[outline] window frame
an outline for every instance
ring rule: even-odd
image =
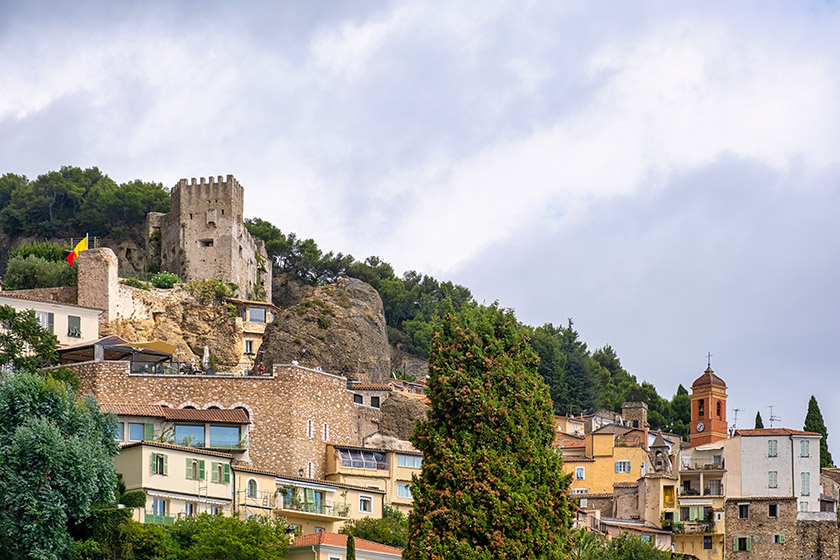
[[[631,461],[627,460],[617,460],[615,463],[615,473],[631,473],[632,470]]]
[[[575,480],[585,480],[585,467],[579,466],[575,468]]]
[[[73,338],[82,338],[82,322],[80,316],[68,315],[67,324],[67,336]],[[75,322],[75,325],[71,324]]]
[[[411,483],[397,483],[397,497],[407,499],[413,499],[413,496],[411,492]]]
[[[810,472],[806,471],[800,472],[800,496],[811,496],[810,489]]]
[[[802,439],[800,442],[800,458],[810,458],[810,440],[806,439]]]
[[[257,499],[259,494],[259,487],[258,482],[254,477],[249,477],[246,483],[246,498]],[[252,482],[253,484],[253,491],[252,488]]]
[[[371,515],[374,513],[373,509],[374,509],[373,505],[374,503],[372,495],[360,494],[358,499],[358,503],[359,513]],[[369,509],[364,509],[362,504],[366,502],[369,504]]]
[[[768,471],[768,488],[773,489],[778,489],[778,471]]]
[[[768,504],[768,517],[771,518],[778,518],[778,504],[774,503],[770,503],[772,504]]]
[[[768,457],[778,457],[778,440],[774,439],[770,439],[772,440],[768,440]]]
[[[738,519],[749,519],[749,504],[738,504]]]

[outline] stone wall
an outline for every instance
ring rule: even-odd
[[[92,393],[100,403],[127,404],[161,404],[173,407],[193,406],[197,408],[218,407],[224,409],[245,408],[252,423],[250,429],[250,457],[254,467],[298,477],[301,470],[308,476],[308,463],[312,462],[312,477],[324,478],[327,440],[340,445],[362,446],[363,437],[378,430],[379,410],[354,405],[352,395],[347,389],[345,378],[296,366],[275,366],[273,375],[264,377],[129,375],[129,362],[88,362],[71,366],[78,372],[81,394]]]

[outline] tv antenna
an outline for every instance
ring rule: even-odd
[[[736,428],[737,420],[738,413],[743,409],[736,408],[734,410],[733,408],[734,418],[732,423],[732,427],[733,433]]]
[[[774,415],[773,410],[773,405],[769,406],[770,411],[770,415],[769,420],[770,426],[772,429],[774,421],[775,422],[779,422],[781,420],[780,417]]]

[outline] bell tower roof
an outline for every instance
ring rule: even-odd
[[[703,374],[694,381],[691,388],[693,389],[705,386],[714,385],[720,386],[726,388],[726,385],[724,381],[714,373],[710,366],[707,367]]]

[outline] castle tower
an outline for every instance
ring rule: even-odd
[[[232,175],[216,178],[182,179],[170,190],[171,210],[168,214],[150,213],[147,218],[149,261],[160,263],[162,269],[175,273],[186,281],[197,279],[219,279],[239,286],[238,297],[271,302],[271,263],[267,256],[263,241],[252,237],[243,223],[244,189]]]
[[[691,407],[690,446],[695,447],[728,438],[727,437],[726,404],[727,395],[725,382],[715,374],[709,365],[703,374],[692,383]]]

